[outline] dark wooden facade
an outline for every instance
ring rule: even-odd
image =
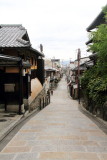
[[[37,62],[37,76],[43,86],[44,80],[44,60],[42,59],[38,59]]]
[[[43,57],[44,55],[38,51],[32,48],[31,49],[31,45],[21,47],[16,45],[17,46],[8,46],[10,47],[5,46],[1,46],[1,41],[0,43],[0,109],[1,107],[1,106],[5,108],[5,110],[10,111],[18,111],[20,115],[25,109],[29,109],[29,104],[30,104],[34,97],[30,99],[32,100],[30,101],[29,99],[33,93],[32,94],[31,88],[32,80],[40,79],[39,80],[40,82],[43,86],[44,80],[44,62]],[[24,37],[26,40],[26,41],[30,43],[27,33],[25,33]]]

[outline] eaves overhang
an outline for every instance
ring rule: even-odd
[[[100,25],[101,24],[105,23],[104,12],[102,10],[100,13],[95,19],[86,29],[89,33],[92,29],[93,29]]]
[[[38,56],[45,57],[44,54],[35,49],[31,47],[28,49]]]

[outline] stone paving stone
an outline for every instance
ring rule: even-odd
[[[49,135],[43,135],[38,137],[38,139],[43,140],[59,140],[60,136],[56,135],[57,136],[52,136],[51,134]]]
[[[75,152],[73,151],[77,152],[76,151],[82,152],[86,152],[86,150],[84,146],[80,145],[81,146],[68,145],[60,145],[58,151],[61,152]]]
[[[66,152],[41,152],[39,158],[44,159],[62,159],[60,160],[64,159],[68,160],[68,153]]]
[[[74,139],[75,140],[71,139],[73,140],[69,139],[66,139],[68,140],[60,140],[59,143],[61,145],[82,145],[82,144],[78,142],[82,142]]]
[[[75,145],[73,146],[77,145],[90,146],[101,146],[98,142],[94,141],[88,141],[75,139],[73,140],[74,139],[70,140],[72,139],[66,139],[68,140],[63,140],[59,141],[59,144],[62,145]]]
[[[20,131],[19,134],[16,135],[14,140],[16,140],[17,142],[18,139],[26,141],[30,140],[34,140],[35,139],[36,141],[37,136],[36,138],[36,134],[31,133],[25,134],[20,134]]]
[[[90,152],[94,152],[98,153],[102,152],[103,153],[107,153],[107,147],[103,146],[105,147],[101,146],[103,147],[94,147],[96,146],[92,147],[94,146],[89,147],[88,145],[88,147],[86,146],[87,151]]]
[[[10,146],[25,146],[27,142],[23,140],[13,140],[7,145]]]
[[[65,139],[72,140],[81,140],[85,141],[89,138],[86,136],[82,136],[72,135],[68,136],[70,135],[66,136],[60,136],[59,138],[62,140],[67,140]]]
[[[90,140],[93,140],[99,142],[107,142],[107,136],[88,136],[89,141]]]
[[[83,130],[81,127],[80,131],[83,132],[82,134],[83,134],[85,133],[84,132],[89,134],[90,135],[95,135],[96,137],[97,133],[99,134],[98,135],[103,133],[98,130],[100,129],[93,129],[95,128],[91,129],[87,129],[89,128],[85,129],[85,127]],[[100,133],[98,133],[99,131]]]
[[[39,153],[25,153],[23,154],[17,154],[16,158],[13,160],[34,160],[38,159]]]
[[[100,146],[99,143],[98,143],[95,141],[79,141],[75,142],[75,144],[87,146],[98,146],[96,147]]]
[[[22,130],[19,132],[24,134],[25,133],[37,133],[43,131],[40,129],[36,129],[30,128],[32,129],[27,130],[29,129]]]
[[[70,157],[74,160],[100,160],[97,154],[95,153],[85,153],[75,152],[73,153],[69,153],[69,157]]]
[[[102,137],[106,136],[105,133],[99,130],[99,131],[92,132],[92,131],[87,132],[87,135],[90,136],[102,136]]]
[[[100,146],[107,147],[107,142],[98,142]]]
[[[100,154],[99,156],[101,160],[107,160],[107,153],[103,154]]]
[[[33,147],[32,148],[31,152],[57,152],[59,150],[57,148],[59,147],[56,145],[37,145]]]
[[[15,154],[0,154],[0,160],[13,160],[15,156]]]
[[[39,139],[42,140],[81,140],[86,141],[87,139],[87,137],[85,136],[76,136],[74,135],[62,136],[59,134],[60,135],[56,134],[51,135],[53,134],[50,134],[46,135],[38,136],[38,141]]]
[[[7,147],[2,150],[2,153],[11,153],[24,152],[30,152],[31,148],[32,147],[26,146],[22,147]]]
[[[36,141],[32,140],[34,141],[29,141],[26,143],[30,146],[41,145],[58,145],[59,143],[59,141],[57,140],[34,140]]]

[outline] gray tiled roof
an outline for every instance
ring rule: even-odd
[[[21,25],[20,24],[18,25],[0,25],[0,48],[9,47],[27,47],[31,46],[29,38],[27,34],[27,32],[25,28]],[[26,40],[22,37],[25,35],[26,35],[27,39]]]
[[[86,70],[86,66],[83,64],[82,63],[79,67],[79,70]],[[76,67],[71,70],[76,71],[78,70],[78,67]]]

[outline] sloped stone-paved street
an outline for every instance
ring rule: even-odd
[[[51,103],[23,126],[20,130],[0,153],[0,160],[60,160],[107,160],[107,135],[103,131],[98,128],[98,126],[82,113],[78,110],[78,103],[76,100],[72,100],[69,96],[67,92],[67,86],[64,77],[59,84],[58,88],[55,90],[51,99]]]

